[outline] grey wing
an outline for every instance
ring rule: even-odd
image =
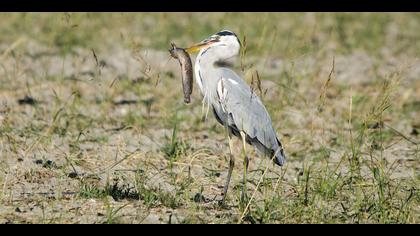
[[[217,91],[222,109],[227,113],[232,120],[228,123],[233,123],[239,131],[244,131],[247,135],[247,141],[254,145],[254,146],[265,155],[272,156],[279,147],[281,149],[276,154],[275,162],[281,166],[284,162],[284,155],[281,144],[278,139],[275,131],[273,128],[271,119],[266,109],[260,99],[242,79],[235,73],[229,70],[224,70],[222,78],[218,81]]]

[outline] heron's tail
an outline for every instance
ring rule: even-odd
[[[284,151],[282,145],[278,139],[277,138],[278,145],[277,150],[273,151],[273,155],[271,156],[272,158],[274,154],[275,156],[274,161],[277,165],[282,166],[284,165],[286,157],[284,153]]]
[[[277,145],[274,145],[274,150],[265,146],[260,142],[256,139],[255,139],[251,141],[251,142],[256,149],[259,153],[264,155],[270,158],[271,159],[273,158],[274,163],[280,166],[283,166],[285,162],[286,157],[285,156],[283,148],[279,140],[277,138]],[[275,158],[274,156],[275,154]]]

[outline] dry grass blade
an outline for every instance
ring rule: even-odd
[[[0,57],[0,61],[4,61],[9,54],[16,48],[23,43],[27,41],[28,40],[24,37],[21,37],[18,39],[9,46],[3,53]]]
[[[327,90],[331,81],[334,76],[335,78],[335,56],[333,56],[332,67],[327,79],[322,88],[319,96],[320,102],[319,107],[318,105],[318,110],[319,110],[324,106]]]

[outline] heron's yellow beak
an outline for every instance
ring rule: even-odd
[[[211,39],[209,40],[205,40],[199,43],[187,48],[185,48],[185,51],[190,54],[193,53],[200,51],[202,49],[207,47],[216,42],[218,42],[218,40]]]

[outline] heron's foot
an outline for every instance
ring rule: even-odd
[[[222,199],[217,202],[219,207],[222,208],[227,208],[227,205],[225,199],[224,198]]]
[[[217,208],[218,207],[220,209],[227,210],[232,208],[225,202],[221,200],[219,201],[218,202]]]
[[[227,203],[226,202],[226,196],[223,192],[221,195],[222,195],[222,199],[221,199],[217,201],[218,205],[218,207],[222,208],[223,209],[227,209],[228,207]]]

